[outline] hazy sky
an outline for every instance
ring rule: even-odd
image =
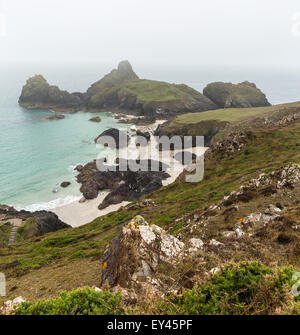
[[[229,64],[300,67],[300,0],[139,0],[0,0],[0,62],[8,61],[49,61],[58,62],[71,61],[116,63],[123,59],[128,59],[133,63],[153,63],[225,65]]]

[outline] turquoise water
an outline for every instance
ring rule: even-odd
[[[0,110],[0,123],[1,127],[0,136],[0,204],[8,204],[19,208],[25,208],[29,210],[48,209],[80,199],[79,185],[75,180],[76,174],[74,170],[75,165],[87,163],[101,154],[101,150],[107,150],[97,148],[93,140],[104,130],[113,127],[122,129],[129,126],[122,124],[118,124],[116,119],[105,113],[87,113],[65,114],[66,119],[50,121],[45,118],[53,113],[49,111],[40,110],[30,111],[18,106],[17,102],[19,93],[14,86],[20,86],[18,81],[8,79],[1,87]],[[57,193],[52,192],[62,181],[71,181],[71,186],[65,189],[59,188]],[[88,121],[91,117],[97,115],[101,117],[102,123],[96,123]]]
[[[44,119],[52,113],[48,111],[29,111],[18,106],[17,102],[22,88],[27,78],[37,73],[43,74],[48,81],[72,92],[77,91],[86,91],[90,84],[96,81],[113,68],[116,64],[96,65],[70,65],[53,66],[36,64],[28,65],[6,65],[0,64],[0,204],[8,204],[20,208],[25,208],[29,210],[48,209],[73,201],[80,198],[79,186],[75,180],[76,173],[72,170],[76,165],[88,162],[100,155],[102,149],[96,148],[93,139],[106,129],[112,127],[123,128],[127,125],[118,124],[116,120],[107,114],[101,114],[102,122],[98,124],[87,121],[96,114],[84,113],[78,113],[66,116],[65,120],[51,121]],[[300,100],[300,73],[280,71],[251,71],[247,69],[243,70],[175,67],[143,67],[133,63],[136,72],[140,77],[179,83],[184,83],[201,91],[207,83],[215,81],[224,81],[239,82],[245,80],[253,81],[265,92],[270,102],[274,104]],[[71,186],[65,189],[59,188],[58,194],[51,191],[64,180],[72,182]]]

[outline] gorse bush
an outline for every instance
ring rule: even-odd
[[[276,273],[271,269],[256,263],[249,264],[244,264],[228,266],[221,272],[215,275],[205,284],[183,292],[182,296],[171,296],[168,301],[158,303],[157,307],[161,313],[170,314],[203,315],[230,314],[270,314],[287,301],[291,299],[289,294],[292,283],[292,278],[293,272],[292,268],[284,268]]]
[[[121,295],[115,295],[108,291],[98,292],[88,287],[81,289],[77,289],[70,292],[62,292],[57,299],[44,300],[33,303],[31,302],[24,302],[16,309],[15,313],[18,315],[120,315],[124,314],[121,304]]]

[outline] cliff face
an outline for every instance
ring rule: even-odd
[[[207,85],[203,92],[205,96],[209,98],[220,108],[238,108],[257,107],[270,106],[270,104],[261,90],[258,89],[255,84],[246,81],[235,85],[231,83],[217,82]]]
[[[52,109],[56,111],[63,112],[63,111],[70,112],[74,112],[79,110],[82,103],[80,96],[73,94],[61,90],[56,86],[51,86],[42,75],[36,75],[28,79],[24,87],[23,87],[21,95],[19,99],[19,104],[24,107],[32,109]]]

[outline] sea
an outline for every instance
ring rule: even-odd
[[[42,210],[49,210],[79,200],[81,196],[74,169],[79,164],[85,164],[102,155],[105,148],[95,147],[94,138],[107,129],[113,127],[125,130],[128,125],[121,124],[108,113],[84,113],[66,114],[65,119],[52,121],[46,119],[52,112],[48,110],[27,110],[18,105],[18,100],[23,86],[28,78],[36,74],[41,74],[47,79],[49,83],[71,92],[84,92],[94,82],[100,79],[113,68],[116,64],[102,63],[85,63],[51,64],[50,63],[35,63],[18,64],[10,63],[0,64],[0,203],[31,211]],[[184,83],[200,91],[210,82],[221,81],[236,83],[247,80],[254,82],[264,92],[271,103],[275,104],[300,101],[300,72],[278,68],[272,69],[255,68],[216,67],[200,65],[157,65],[132,64],[136,73],[142,78],[165,81],[173,83]],[[97,115],[101,116],[102,122],[98,123],[89,122],[90,118]],[[65,189],[58,186],[64,181],[68,181],[72,184]]]

